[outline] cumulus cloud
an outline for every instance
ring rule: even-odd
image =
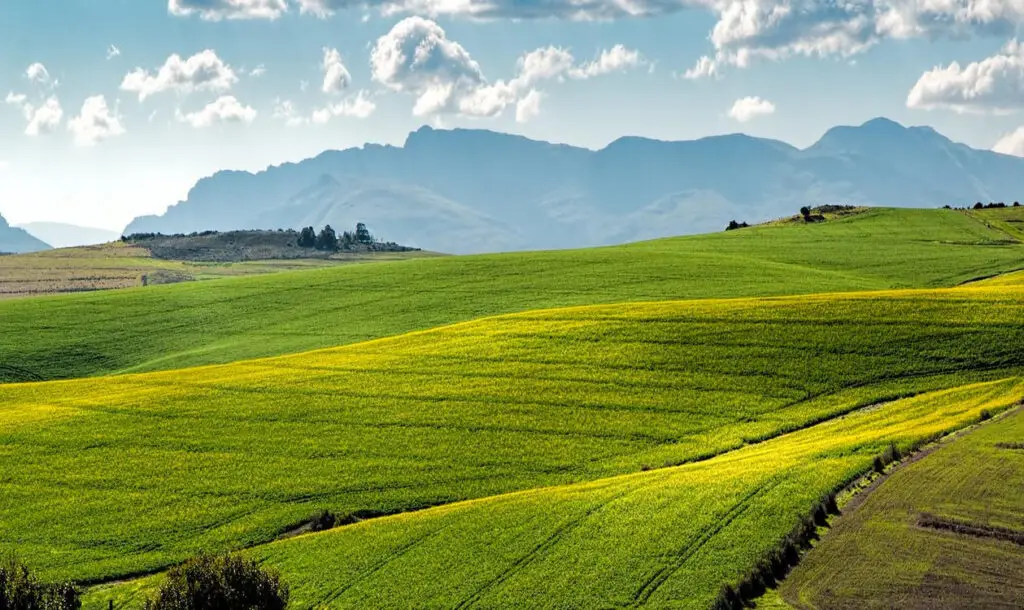
[[[324,72],[324,78],[322,88],[323,93],[339,93],[350,85],[351,81],[351,76],[344,64],[338,50],[324,47],[323,51],[324,55],[322,63],[322,68]]]
[[[34,82],[42,84],[49,83],[51,78],[49,73],[45,66],[41,63],[36,62],[30,65],[26,70],[25,77]]]
[[[52,133],[60,124],[63,118],[63,111],[59,101],[56,97],[52,96],[44,101],[38,108],[26,103],[24,110],[28,123],[24,133],[30,136],[46,135]]]
[[[507,0],[169,0],[172,14],[197,14],[206,19],[239,18],[277,18],[291,7],[297,7],[300,13],[325,18],[341,10],[376,11],[384,16],[415,15],[431,18],[504,19],[514,20],[545,19],[592,21],[664,16],[691,9],[711,13],[716,20],[709,37],[714,48],[686,72],[691,79],[719,75],[725,66],[747,67],[755,59],[781,60],[793,56],[808,56],[849,58],[887,39],[987,36],[1011,36],[1024,22],[1024,3],[1020,0],[602,0],[551,0],[539,1]]]
[[[619,45],[601,53],[593,62],[577,65],[569,50],[556,47],[540,48],[525,54],[517,62],[518,73],[513,79],[490,82],[486,79],[480,66],[458,42],[448,39],[444,30],[436,22],[418,17],[409,17],[396,24],[391,31],[377,40],[371,52],[371,66],[373,79],[391,90],[416,96],[413,112],[416,116],[448,114],[476,117],[491,117],[499,114],[510,105],[519,103],[540,81],[588,78],[638,65],[644,61],[639,53]],[[524,107],[524,116],[539,105],[539,92]]]
[[[233,69],[219,58],[213,50],[208,49],[183,60],[178,54],[172,54],[154,75],[143,68],[137,68],[125,76],[120,86],[122,90],[137,93],[140,101],[159,93],[173,90],[182,93],[189,93],[195,91],[227,91],[239,80]]]
[[[995,145],[992,150],[1004,154],[1024,157],[1024,127],[1021,127],[1003,136]]]
[[[211,21],[242,19],[276,19],[288,10],[287,0],[169,0],[168,10],[171,14],[179,16],[187,16],[198,15],[201,19]]]
[[[1014,39],[994,56],[962,66],[956,61],[945,67],[936,67],[922,75],[909,93],[906,102],[908,108],[925,109],[943,108],[963,113],[1007,113],[1024,108],[1024,45]]]
[[[314,111],[311,117],[311,121],[316,124],[323,124],[328,122],[332,117],[347,117],[364,119],[370,116],[376,110],[376,105],[368,96],[367,92],[361,90],[357,95],[337,103],[331,104],[324,108]]]
[[[27,126],[24,132],[26,135],[33,136],[45,135],[53,132],[60,124],[63,118],[63,111],[57,96],[49,96],[38,106],[28,101],[28,97],[24,94],[17,94],[13,92],[9,92],[4,100],[6,104],[19,109],[27,122]]]
[[[223,123],[252,123],[257,115],[257,111],[251,107],[243,105],[233,96],[222,96],[207,105],[202,109],[196,112],[185,114],[178,111],[177,117],[180,122],[188,123],[197,129]]]
[[[774,105],[770,101],[754,96],[750,96],[737,99],[728,112],[728,116],[739,122],[747,122],[757,117],[769,115],[774,113],[776,109]]]
[[[110,60],[117,57],[121,55],[121,50],[115,45],[112,44],[108,46],[106,55],[106,59]]]
[[[540,104],[544,95],[535,89],[531,89],[524,97],[517,102],[516,109],[516,122],[524,123],[539,115],[540,109]]]
[[[121,118],[115,109],[112,113],[104,95],[98,95],[86,98],[79,115],[69,120],[68,129],[72,132],[76,145],[85,147],[93,146],[106,139],[126,133]]]

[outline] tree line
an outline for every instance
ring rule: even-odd
[[[377,242],[364,223],[357,223],[354,232],[344,231],[339,235],[328,223],[318,234],[312,226],[304,227],[300,232],[297,245],[303,248],[311,248],[323,251],[337,251],[341,249],[350,249],[354,246],[361,245],[371,245]]]

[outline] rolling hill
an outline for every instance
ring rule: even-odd
[[[481,130],[438,130],[426,127],[410,134],[402,147],[373,145],[324,153],[312,159],[271,167],[259,173],[224,171],[199,181],[184,200],[160,215],[136,218],[125,232],[182,232],[317,225],[349,226],[360,220],[371,224],[386,239],[430,250],[457,253],[595,246],[668,236],[721,230],[731,219],[758,222],[789,213],[803,206],[839,203],[879,206],[963,206],[978,200],[1011,201],[1024,197],[1024,160],[955,143],[927,127],[905,127],[885,119],[876,119],[856,127],[834,127],[804,151],[782,142],[734,134],[678,143],[623,137],[596,151]]]
[[[600,306],[515,314],[324,351],[196,369],[59,382],[0,385],[5,505],[0,508],[0,530],[19,532],[17,544],[0,545],[75,578],[109,578],[165,566],[204,546],[221,548],[267,542],[324,507],[338,514],[394,512],[530,488],[590,480],[721,454],[882,401],[965,384],[1011,378],[1024,366],[1021,288],[998,287],[791,297],[763,300],[715,300]]]
[[[0,253],[9,254],[33,252],[51,249],[50,245],[34,237],[23,229],[10,226],[3,216],[0,216]]]
[[[795,294],[826,291],[945,286],[1024,267],[1024,245],[976,217],[952,210],[878,209],[820,224],[793,223],[595,249],[436,258],[344,267],[264,277],[235,279],[0,303],[0,335],[19,338],[0,344],[0,380],[68,378],[116,372],[158,370],[268,356],[346,344],[485,316],[540,308],[629,301]]]

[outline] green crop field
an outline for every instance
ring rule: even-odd
[[[350,266],[313,271],[4,302],[0,306],[0,381],[71,378],[108,373],[162,370],[284,354],[351,343],[496,314],[540,308],[634,301],[797,294],[816,292],[947,286],[1024,267],[1024,245],[964,212],[945,210],[878,209],[820,224],[771,226],[598,249],[440,258]]]
[[[585,250],[416,259],[115,291],[0,301],[0,556],[13,551],[46,580],[72,579],[89,588],[86,608],[137,608],[167,568],[201,551],[241,550],[281,572],[293,590],[293,608],[709,607],[723,584],[737,584],[828,495],[866,471],[891,442],[906,448],[1014,407],[1024,396],[1024,246],[1007,228],[1007,212],[877,209],[811,223],[790,221],[715,234]],[[304,533],[311,518],[325,509],[352,523],[321,533]],[[939,491],[929,509],[942,518],[964,514],[942,512]]]
[[[821,497],[868,469],[873,459],[890,441],[902,446],[976,421],[983,409],[998,412],[1024,397],[1024,379],[1015,378],[929,393],[858,412],[702,462],[574,485],[533,490],[369,521],[323,533],[305,535],[253,549],[250,553],[281,572],[292,585],[295,605],[304,608],[461,608],[473,606],[488,608],[588,608],[635,607],[708,608],[724,582],[735,582],[795,527],[797,516],[809,513]],[[159,578],[94,589],[85,607],[102,608],[112,599],[121,607],[137,606]]]
[[[70,381],[0,385],[0,466],[6,502],[0,509],[0,531],[16,532],[0,549],[17,551],[48,575],[90,580],[110,579],[167,566],[202,548],[228,548],[266,543],[324,507],[340,514],[399,511],[537,487],[593,480],[725,453],[887,399],[1015,376],[1024,366],[1023,289],[971,287],[941,290],[636,304],[530,312],[296,356],[186,370]],[[928,431],[907,428],[908,438]]]
[[[894,599],[907,609],[980,608],[1024,608],[1024,549],[1024,411],[1018,411],[1007,418],[981,428],[892,474],[857,510],[839,520],[828,536],[812,551],[785,582],[780,592],[795,607],[824,609],[891,608]]]

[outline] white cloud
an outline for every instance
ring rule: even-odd
[[[173,90],[183,93],[206,90],[211,91],[227,91],[238,81],[238,77],[230,66],[222,61],[213,50],[207,49],[184,60],[177,54],[172,54],[154,75],[142,68],[137,68],[125,76],[120,86],[121,90],[137,93],[140,101],[158,93]]]
[[[1014,131],[1004,135],[995,145],[992,150],[1004,154],[1024,157],[1024,127],[1020,127]]]
[[[322,124],[327,123],[332,117],[347,117],[363,119],[367,118],[372,115],[376,108],[376,104],[369,98],[366,91],[360,91],[357,95],[337,103],[331,104],[324,108],[316,110],[311,117],[311,121],[316,124]]]
[[[643,65],[647,63],[637,50],[627,48],[619,43],[610,49],[602,51],[598,57],[593,61],[576,68],[573,72],[574,78],[588,78],[625,70]]]
[[[700,57],[697,62],[692,68],[688,69],[684,72],[683,77],[687,79],[698,79],[720,75],[720,67],[718,63],[710,57],[705,55]]]
[[[196,128],[208,127],[220,123],[250,123],[254,121],[257,115],[257,111],[251,107],[243,105],[233,96],[221,96],[197,112],[185,114],[177,113],[178,120],[191,125]]]
[[[267,71],[264,65],[262,63],[249,71],[249,76],[254,77],[252,78],[257,78],[261,77],[265,75]]]
[[[24,94],[16,94],[13,92],[9,92],[5,99],[5,104],[16,106],[20,108],[24,106],[27,100],[27,96]]]
[[[41,63],[36,62],[30,65],[26,70],[25,77],[34,82],[42,84],[49,83],[51,78],[49,73],[45,66]]]
[[[295,109],[293,103],[289,100],[281,100],[275,100],[273,115],[274,118],[284,120],[287,126],[292,127],[306,124],[310,121],[304,117],[300,116]]]
[[[540,81],[589,78],[638,65],[645,62],[639,53],[619,45],[603,52],[592,62],[577,66],[569,50],[556,47],[541,48],[524,54],[517,62],[518,73],[512,80],[490,82],[485,77],[480,66],[460,44],[447,38],[445,31],[436,22],[418,17],[409,17],[396,24],[391,31],[377,40],[371,52],[372,78],[391,90],[416,96],[413,112],[415,116],[434,116],[442,114],[455,114],[472,117],[491,117],[499,114],[510,105],[519,103]],[[524,107],[524,113],[529,114],[529,109],[539,103],[539,91]]]
[[[517,102],[516,109],[516,122],[524,123],[539,115],[540,109],[540,104],[544,95],[535,89],[531,89],[524,97]]]
[[[325,74],[322,87],[323,93],[339,93],[350,85],[351,81],[351,75],[343,63],[341,55],[337,50],[323,47],[323,55],[322,68]]]
[[[925,109],[943,108],[959,112],[986,113],[1005,113],[1024,108],[1024,45],[1014,39],[994,56],[962,66],[956,61],[945,67],[936,67],[922,75],[909,93],[906,102],[908,108]]]
[[[754,96],[749,96],[736,100],[728,112],[728,116],[739,122],[747,122],[757,117],[769,115],[774,113],[776,109],[774,105],[770,101]]]
[[[29,121],[24,133],[30,136],[34,136],[45,135],[53,132],[61,123],[63,116],[63,111],[58,99],[52,95],[44,101],[38,108],[28,104],[25,105],[24,111]]]
[[[168,10],[171,14],[179,16],[190,16],[197,13],[202,20],[217,21],[224,19],[276,19],[288,10],[286,0],[169,0]]]
[[[107,50],[106,57],[107,61],[117,57],[121,55],[121,51],[116,45],[110,44]]]
[[[57,97],[51,96],[43,101],[41,105],[37,106],[29,102],[26,95],[9,92],[5,98],[5,103],[19,109],[28,124],[24,132],[26,135],[33,136],[45,135],[50,133],[61,123],[63,116],[63,111]]]
[[[108,105],[106,99],[103,95],[97,95],[86,99],[78,116],[69,120],[68,129],[73,133],[75,144],[84,147],[93,146],[106,139],[120,135],[125,132],[121,119],[115,108],[112,113]]]

